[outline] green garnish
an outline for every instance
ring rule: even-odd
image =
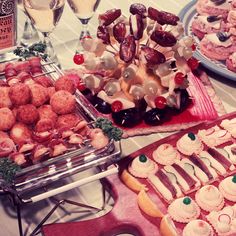
[[[188,133],[188,137],[193,141],[197,138],[196,137],[193,133]]]
[[[27,48],[25,47],[18,47],[14,50],[14,54],[22,58],[27,59],[29,57],[36,56],[40,56],[44,59],[46,59],[48,55],[46,53],[45,55],[46,46],[43,42],[39,42],[32,45]]]
[[[146,155],[142,154],[139,156],[139,158],[140,162],[144,163],[148,160],[147,159]]]
[[[236,175],[234,175],[232,179],[232,182],[235,183],[236,183]]]
[[[20,166],[15,163],[9,159],[7,158],[1,158],[0,161],[0,177],[1,177],[8,183],[12,183],[16,174],[16,172],[20,170],[21,169]]]
[[[96,128],[98,128],[102,129],[103,133],[111,139],[114,139],[115,141],[119,141],[121,138],[123,134],[123,131],[120,129],[116,127],[114,127],[111,121],[105,118],[99,118],[97,119],[95,124]]]
[[[183,200],[183,202],[185,205],[189,205],[191,203],[191,199],[189,197],[185,197]]]

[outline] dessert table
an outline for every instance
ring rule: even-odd
[[[80,23],[67,4],[66,4],[62,18],[56,28],[51,35],[52,42],[60,62],[63,69],[77,68],[73,61],[73,57],[80,33],[81,27]],[[163,10],[172,12],[178,14],[181,10],[190,0],[169,0],[163,1],[145,0],[138,0],[134,1],[128,0],[122,0],[118,1],[112,0],[101,0],[100,4],[94,16],[89,23],[89,28],[91,33],[95,33],[98,23],[96,18],[98,14],[112,8],[121,8],[124,15],[128,14],[130,4],[137,2]],[[208,74],[218,97],[221,99],[227,113],[236,111],[236,82],[221,77],[211,72],[204,69]],[[102,195],[101,186],[99,180],[57,196],[58,199],[68,198],[100,208],[102,204]],[[29,234],[46,214],[50,211],[53,206],[52,200],[44,200],[33,204],[23,206],[22,216],[23,218],[23,227],[25,235]],[[9,203],[9,199],[5,196],[0,196],[0,209],[1,221],[0,223],[1,231],[0,235],[11,236],[18,235],[17,217],[15,211]],[[85,218],[94,217],[105,213],[104,211],[96,214],[91,214],[91,212],[81,210],[75,207],[68,207],[63,205],[57,209],[48,222],[50,223],[57,222],[78,221]],[[138,136],[122,140],[122,155],[126,156],[135,151],[168,135],[166,132],[142,136]],[[19,10],[18,15],[18,31],[19,39],[22,33],[25,19],[24,13]],[[89,175],[96,170],[92,169],[91,170],[80,173],[72,178],[80,178],[81,175]],[[108,206],[105,211],[109,210]]]

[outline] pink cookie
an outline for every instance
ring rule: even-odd
[[[200,43],[200,48],[201,52],[209,58],[217,60],[226,60],[232,53],[236,51],[236,44],[233,40],[233,39],[229,34],[224,32],[224,33],[219,32],[217,33],[206,34]]]
[[[195,35],[200,39],[202,39],[203,38],[205,34],[214,33],[216,33],[222,31],[227,31],[227,27],[226,23],[222,20],[222,17],[218,16],[211,16],[199,15],[192,23],[192,30]]]
[[[221,15],[222,17],[226,19],[231,6],[228,0],[198,0],[197,5],[196,3],[196,8],[197,12],[201,15],[213,15],[217,16]]]

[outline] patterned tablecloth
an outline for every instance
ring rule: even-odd
[[[51,35],[51,38],[61,64],[64,69],[74,68],[73,57],[78,40],[81,28],[81,24],[80,23],[67,4],[66,5],[63,15],[57,27]],[[117,1],[113,0],[101,0],[95,16],[90,20],[89,27],[91,34],[95,32],[97,24],[96,15],[112,8],[121,8],[124,15],[127,15],[129,10],[129,5],[135,2],[139,2],[149,6],[155,7],[159,9],[172,12],[178,14],[183,7],[190,1],[188,0],[167,0],[163,1],[151,0],[138,0],[134,1],[128,0],[121,0]],[[227,113],[236,110],[236,83],[232,81],[222,78],[208,71],[211,81],[217,94],[221,99],[225,108]],[[0,235],[9,236],[18,235],[18,231],[16,214],[9,203],[8,199],[0,196],[0,211],[1,219],[0,226],[1,230]],[[80,201],[86,202],[95,206],[101,206],[101,185],[95,182],[63,194],[60,198],[68,196],[73,199]],[[45,200],[31,206],[24,206],[23,215],[24,220],[23,225],[25,232],[29,233],[46,213],[52,208],[51,201]],[[123,143],[123,155],[127,155],[138,149],[151,143],[165,136],[165,133],[144,136],[139,136],[122,141]],[[71,220],[78,220],[88,215],[86,213],[82,214],[73,214],[71,215],[67,214],[68,207],[58,209],[49,222],[65,222]],[[19,10],[18,19],[18,35],[21,36],[25,19],[24,14]],[[93,170],[79,174],[82,175],[89,175]],[[75,207],[72,211],[78,211]],[[86,5],[86,0],[82,0]]]

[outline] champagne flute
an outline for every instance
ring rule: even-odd
[[[26,20],[25,21],[23,34],[21,38],[20,44],[23,46],[28,46],[39,41],[40,39],[37,31],[33,25],[32,24],[28,16],[26,15],[25,10],[23,4],[23,0],[18,0],[18,7],[24,12],[26,16]]]
[[[46,50],[45,52],[52,61],[59,65],[59,62],[55,52],[52,45],[51,41],[49,37],[50,33],[53,31],[60,19],[64,9],[65,1],[66,0],[23,0],[24,7],[26,12],[35,28],[43,34],[44,38],[44,43],[46,46]]]
[[[90,33],[88,29],[88,23],[94,14],[100,2],[100,0],[67,0],[69,5],[75,14],[82,24],[82,30],[80,34],[80,40],[84,38],[85,37],[90,36]]]

